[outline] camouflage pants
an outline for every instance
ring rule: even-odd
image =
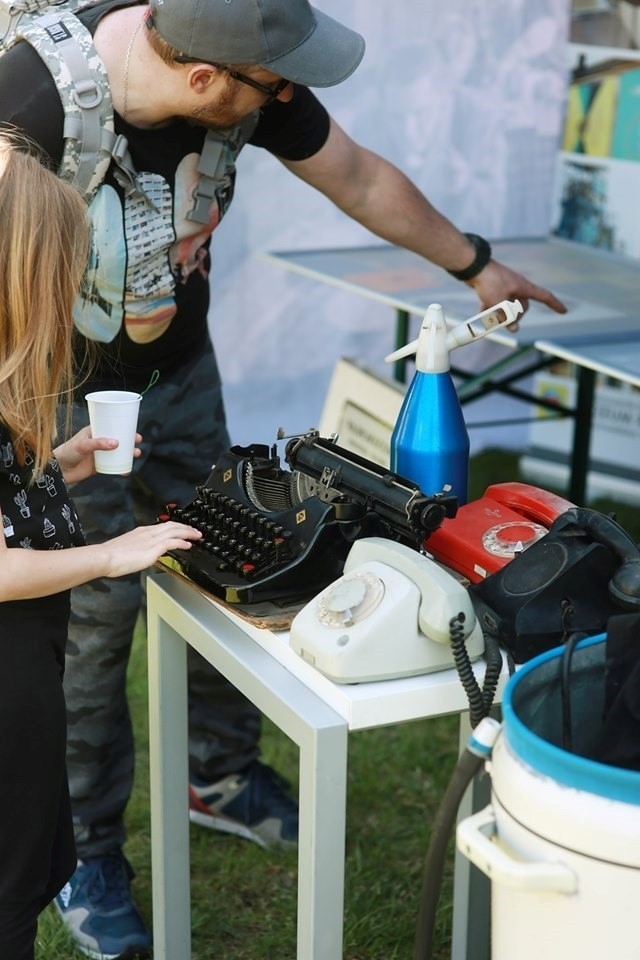
[[[133,631],[144,600],[140,574],[116,579],[99,579],[72,591],[72,608],[64,679],[68,725],[68,771],[79,857],[95,856],[122,845],[125,838],[123,814],[131,792],[134,768],[134,741],[126,691],[126,676]],[[211,350],[191,368],[171,378],[163,378],[143,396],[138,429],[143,436],[142,453],[130,477],[99,475],[74,486],[72,493],[88,542],[99,542],[120,534],[139,523],[153,520],[167,501],[186,502],[193,498],[195,484],[204,481],[220,450],[229,445],[218,370]],[[260,716],[256,708],[202,658],[189,649],[189,747],[191,771],[197,776],[212,781],[244,767],[259,754]],[[74,405],[74,431],[88,422],[83,400]]]

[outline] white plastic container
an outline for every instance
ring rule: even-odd
[[[492,780],[492,800],[488,808],[458,824],[458,848],[492,880],[492,960],[640,960],[640,773],[599,763],[561,748],[563,717],[559,670],[562,651],[559,647],[529,662],[508,682],[503,703],[503,725],[487,765]],[[586,752],[601,723],[604,688],[604,635],[582,642],[573,654],[572,709],[576,751]]]

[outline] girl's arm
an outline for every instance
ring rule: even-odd
[[[154,525],[139,527],[123,535],[101,544],[76,547],[60,550],[34,550],[19,548],[8,548],[4,535],[0,531],[0,601],[31,599],[56,593],[100,577],[116,577],[140,571],[151,565],[167,551],[177,549],[190,549],[192,541],[200,539],[202,534],[190,526],[170,521]]]

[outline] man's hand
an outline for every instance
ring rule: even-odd
[[[118,446],[118,440],[110,438],[92,438],[90,427],[86,426],[67,441],[55,448],[53,452],[59,464],[67,484],[73,484],[95,474],[94,450],[112,450]],[[140,449],[136,446],[133,457],[139,457],[141,453]],[[136,434],[136,444],[140,443],[142,439],[141,434]]]
[[[445,270],[461,271],[474,261],[475,251],[468,238],[443,216],[399,169],[378,155],[356,143],[332,119],[329,134],[324,146],[311,157],[300,161],[281,161],[289,170],[321,192],[346,214],[386,242],[413,252]],[[519,299],[525,312],[531,299],[539,301],[558,313],[566,313],[566,307],[549,291],[532,283],[508,267],[491,259],[482,271],[466,282],[477,293],[483,311],[503,300]]]
[[[558,313],[567,313],[567,307],[549,291],[532,283],[523,276],[495,260],[491,260],[483,270],[473,278],[467,282],[468,286],[472,287],[480,300],[482,309],[487,309],[494,304],[506,299],[511,300],[518,299],[523,307],[523,314],[527,310],[530,300],[541,302]],[[517,330],[517,324],[512,324],[509,329]]]

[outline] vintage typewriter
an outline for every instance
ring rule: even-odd
[[[220,457],[205,484],[197,487],[195,500],[185,506],[168,504],[160,520],[174,519],[188,523],[202,531],[204,538],[187,551],[173,551],[160,561],[231,604],[248,605],[269,601],[282,606],[310,598],[342,574],[344,562],[354,540],[364,536],[383,536],[418,548],[446,517],[456,516],[457,499],[443,491],[425,495],[415,484],[343,448],[313,431],[299,437],[289,438],[284,455],[290,470],[282,469],[276,445],[233,446]]]

